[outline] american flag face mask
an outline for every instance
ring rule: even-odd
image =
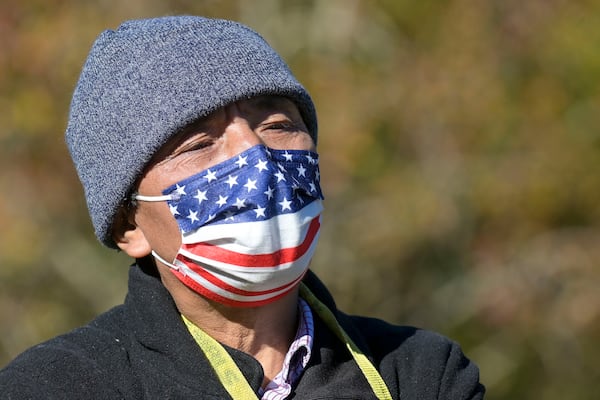
[[[300,150],[276,150],[257,145],[230,159],[179,182],[163,191],[163,196],[134,196],[138,201],[166,201],[181,230],[182,244],[174,261],[169,263],[153,251],[154,257],[171,267],[172,271],[184,284],[207,298],[231,306],[252,307],[267,304],[289,293],[302,280],[314,253],[319,233],[323,198],[319,182],[318,156],[316,152]]]

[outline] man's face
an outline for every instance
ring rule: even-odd
[[[161,195],[164,189],[186,178],[233,157],[253,146],[263,144],[273,149],[290,150],[315,150],[315,143],[309,134],[297,108],[293,102],[283,97],[261,96],[231,104],[196,122],[174,137],[157,152],[151,161],[150,166],[140,181],[137,190],[139,194],[149,196]],[[166,203],[139,202],[135,215],[135,224],[143,233],[151,248],[166,260],[173,261],[181,244],[181,236],[179,228]]]

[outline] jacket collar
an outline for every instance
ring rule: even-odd
[[[126,313],[130,330],[141,345],[155,352],[157,356],[165,365],[164,373],[174,382],[193,387],[200,393],[214,392],[216,396],[222,395],[222,387],[212,387],[206,383],[215,380],[210,364],[187,329],[170,294],[161,282],[155,267],[150,263],[140,262],[131,266],[129,274],[129,290],[125,302]],[[243,372],[250,385],[257,390],[262,383],[263,373],[261,366],[253,357],[235,349],[225,346]]]
[[[129,289],[125,304],[130,329],[139,343],[165,357],[173,363],[174,373],[173,379],[178,381],[184,379],[189,386],[194,381],[203,392],[207,390],[206,379],[213,379],[210,365],[185,326],[173,299],[162,283],[153,262],[149,260],[138,260],[138,263],[131,266],[129,276]],[[332,296],[325,286],[313,272],[309,270],[304,277],[303,281],[322,303],[332,311],[343,328],[370,359],[364,336],[355,328],[350,317],[338,310]],[[261,366],[253,357],[235,349],[224,346],[236,362],[253,388],[258,389],[262,383],[263,373]],[[324,333],[322,329],[321,335],[332,336],[331,332]],[[315,332],[317,341],[321,334]]]

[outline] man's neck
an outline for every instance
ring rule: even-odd
[[[205,299],[181,284],[178,280],[173,282],[170,277],[162,280],[172,295],[179,310],[188,319],[213,338],[223,344],[244,352],[252,356],[262,365],[265,376],[263,384],[269,383],[281,369],[285,356],[295,336],[298,320],[298,290],[296,289],[274,302],[260,307],[242,308],[225,306]]]

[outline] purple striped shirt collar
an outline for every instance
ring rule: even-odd
[[[283,400],[289,395],[302,374],[310,358],[311,354],[314,336],[314,322],[312,312],[309,306],[301,297],[299,300],[299,323],[295,338],[287,351],[281,371],[259,393],[261,400]]]

